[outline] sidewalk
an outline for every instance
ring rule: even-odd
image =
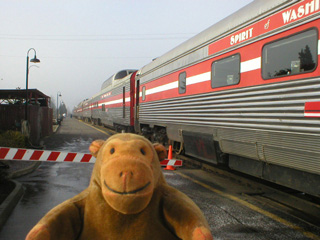
[[[19,201],[22,196],[24,192],[22,185],[17,181],[14,180],[14,179],[22,176],[32,172],[38,168],[42,162],[15,161],[6,161],[9,166],[8,173],[8,177],[7,177],[11,183],[15,186],[13,190],[0,205],[0,231],[4,224]],[[54,134],[58,129],[59,125],[54,125],[53,129]]]

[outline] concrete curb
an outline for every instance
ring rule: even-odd
[[[10,216],[12,212],[18,203],[22,196],[24,192],[22,185],[22,184],[17,181],[16,181],[11,178],[16,178],[27,174],[32,172],[38,168],[41,163],[42,162],[36,162],[31,165],[23,169],[13,172],[8,175],[8,181],[12,182],[15,184],[15,188],[13,190],[6,198],[2,203],[0,206],[0,230]]]
[[[41,164],[41,162],[34,162],[34,163],[27,167],[23,169],[18,170],[8,174],[7,178],[9,179],[8,181],[12,182],[16,185],[15,186],[14,190],[10,193],[2,203],[0,206],[0,230],[10,216],[12,212],[21,198],[24,192],[24,190],[21,183],[18,182],[14,180],[11,179],[16,178],[17,178],[30,173],[36,170]],[[59,129],[59,125],[57,125],[53,127],[53,132],[55,133]]]
[[[26,168],[19,170],[16,171],[9,174],[8,177],[9,179],[21,177],[22,176],[32,172],[38,168],[41,164],[41,162],[34,162],[32,165]]]
[[[14,180],[8,180],[15,184],[15,188],[14,189],[7,197],[0,206],[0,230],[9,217],[11,213],[19,201],[22,196],[24,192],[23,187],[22,189],[22,184]]]
[[[41,162],[34,162],[34,163],[27,167],[13,172],[8,174],[7,179],[8,177],[8,181],[12,182],[16,185],[15,186],[14,190],[10,193],[2,203],[0,206],[0,230],[10,216],[12,212],[21,198],[24,192],[24,190],[21,183],[11,179],[20,177],[30,173],[36,170],[41,164]],[[53,128],[54,133],[58,130],[59,126],[60,125],[54,126],[54,130]]]

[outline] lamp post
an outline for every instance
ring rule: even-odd
[[[57,124],[58,122],[58,109],[59,111],[58,104],[58,97],[60,96],[61,97],[62,96],[59,90],[57,93],[57,117],[56,115],[57,119]]]
[[[29,53],[32,49],[33,50],[35,54],[33,59],[30,60],[30,62],[37,63],[41,62],[39,61],[41,60],[37,59],[36,54],[36,50],[34,48],[30,48],[27,52],[27,56],[26,69],[26,95],[25,112],[25,119],[27,122],[28,118],[28,83],[29,67]]]

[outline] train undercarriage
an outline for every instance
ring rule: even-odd
[[[172,144],[173,150],[176,154],[181,154],[194,157],[199,161],[210,165],[219,166],[225,169],[233,170],[240,172],[287,187],[309,194],[313,196],[319,197],[319,188],[320,176],[318,175],[295,169],[250,158],[222,151],[220,146],[220,142],[213,139],[211,134],[199,133],[188,131],[181,132],[183,141],[177,141],[169,139],[166,127],[156,125],[152,126],[145,124],[140,124],[140,134],[147,138],[152,142],[157,142],[162,144],[167,147]],[[133,127],[124,126],[119,124],[113,124],[113,126],[109,126],[102,123],[100,119],[82,118],[83,121],[91,124],[113,129],[117,132],[135,132]]]

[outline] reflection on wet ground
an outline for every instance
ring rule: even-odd
[[[0,232],[0,239],[4,239],[17,240],[24,239],[29,230],[51,209],[55,206],[83,191],[87,187],[89,183],[93,167],[93,163],[82,163],[64,162],[60,163],[54,162],[43,162],[38,169],[32,173],[17,179],[23,185],[25,192],[21,200],[16,207],[8,220]],[[48,138],[44,139],[45,149],[59,151],[72,152],[89,153],[88,149],[92,141],[99,139],[107,139],[108,135],[99,132],[90,127],[85,125],[77,120],[67,118],[62,123],[62,125],[58,131]]]
[[[90,138],[86,139],[80,137],[78,138],[72,139],[69,141],[65,141],[62,146],[57,149],[59,151],[77,152],[84,153],[88,153],[88,149],[90,145],[95,139]]]

